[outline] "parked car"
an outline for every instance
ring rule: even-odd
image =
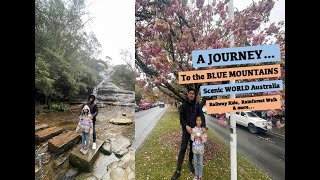
[[[207,110],[205,104],[202,109],[203,113],[207,113]]]
[[[139,108],[144,110],[148,109],[152,108],[151,107],[150,103],[140,103],[139,106]]]
[[[266,131],[272,129],[272,124],[266,120],[261,118],[257,115],[254,113],[250,111],[246,111],[242,112],[236,112],[235,115],[235,119],[237,124],[247,127],[249,131],[250,132],[255,134],[261,131]],[[226,113],[226,116],[229,121],[230,119],[230,113]]]
[[[212,116],[219,119],[220,118],[224,117],[225,115],[225,113],[217,113],[210,115]]]
[[[159,105],[160,108],[164,108],[165,106],[164,102],[160,102]]]

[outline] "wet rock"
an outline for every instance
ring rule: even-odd
[[[98,179],[102,179],[105,175],[106,174],[108,169],[107,170],[108,165],[109,165],[114,162],[119,161],[121,160],[118,158],[113,154],[112,154],[109,156],[104,155],[100,154],[99,158],[98,158],[93,167],[92,171],[95,176]]]
[[[122,157],[120,163],[119,162],[118,166],[124,168],[122,169],[127,169],[127,167],[130,167],[134,172],[135,168],[135,155],[134,151],[129,151],[127,154]]]
[[[40,170],[39,166],[37,165],[35,165],[35,176],[37,176]]]
[[[106,105],[101,103],[97,103],[97,107],[100,108],[105,108],[106,106]]]
[[[127,149],[131,144],[130,140],[120,135],[115,138],[112,138],[110,139],[111,141],[112,152],[116,154],[114,155],[122,156],[128,152],[128,149]]]
[[[69,178],[74,177],[78,172],[78,170],[74,168],[72,168],[68,170],[65,174],[66,177]]]
[[[42,158],[42,164],[47,164],[50,160],[51,155],[48,153],[46,153]]]
[[[102,180],[110,180],[110,173],[108,171],[102,178]]]
[[[110,164],[108,167],[108,175],[107,173],[104,177],[105,179],[109,178],[111,180],[123,179],[124,180],[131,180],[135,179],[135,155],[133,151],[129,151],[126,155],[121,158],[121,160]]]
[[[39,125],[35,125],[35,132],[42,130],[50,126],[47,124],[37,124]]]
[[[84,173],[79,175],[74,179],[77,180],[97,180],[97,178],[91,173]]]
[[[48,143],[46,143],[48,142],[44,143],[41,145],[36,147],[40,147],[35,151],[36,153],[37,154],[46,153],[48,150]]]
[[[80,141],[81,137],[82,136],[78,133],[73,132],[75,131],[70,131],[63,134],[61,134],[55,137],[48,142],[48,149],[51,153],[56,154],[60,154],[70,149],[71,148]]]
[[[112,154],[112,147],[110,142],[105,142],[101,149],[100,149],[102,153],[106,154],[107,155],[108,155]]]
[[[90,177],[89,177],[83,180],[99,180],[94,176]]]
[[[97,91],[97,99],[98,101],[108,105],[122,105],[126,103],[134,103],[135,101],[135,92],[133,91],[124,90],[115,85],[109,81],[105,80],[98,86]]]
[[[105,104],[115,106],[124,106],[133,107],[137,104],[134,103],[131,103],[119,102],[104,102]]]
[[[77,168],[82,171],[88,171],[93,164],[96,160],[97,159],[99,154],[99,150],[102,146],[104,142],[98,139],[96,141],[96,149],[94,150],[90,148],[87,154],[85,155],[80,152],[80,148],[83,146],[80,144],[71,151],[69,155],[69,161],[70,165]],[[91,141],[89,147],[92,147],[92,143]]]
[[[113,180],[121,179],[122,180],[126,180],[128,179],[128,175],[126,171],[124,169],[120,168],[113,168],[115,169],[111,169],[110,174],[110,179]]]
[[[133,123],[133,119],[131,118],[117,117],[115,118],[113,118],[109,120],[110,123],[118,125],[124,125],[131,124]]]
[[[39,143],[49,139],[57,135],[62,133],[63,131],[63,129],[59,127],[52,127],[50,128],[49,128],[39,131],[35,133],[35,139],[37,143]]]
[[[59,158],[55,160],[54,164],[54,168],[56,169],[62,164],[66,161],[67,157],[59,157]]]

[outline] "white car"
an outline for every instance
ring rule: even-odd
[[[203,113],[207,113],[206,106],[204,105],[202,109]]]
[[[272,123],[267,121],[267,120],[261,118],[257,115],[254,113],[250,111],[246,111],[242,112],[236,112],[234,116],[237,124],[247,127],[250,132],[252,133],[256,133],[260,131],[266,131],[272,129]],[[226,116],[229,121],[230,119],[230,113],[226,113]]]

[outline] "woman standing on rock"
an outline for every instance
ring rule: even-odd
[[[93,133],[92,138],[93,136],[93,142],[92,149],[96,149],[96,133],[95,129],[96,117],[98,114],[98,108],[96,104],[94,103],[95,99],[95,96],[93,95],[91,95],[88,97],[87,104],[83,104],[81,108],[81,112],[82,110],[82,109],[85,105],[89,106],[91,114],[92,114],[93,118],[92,117],[93,127]]]

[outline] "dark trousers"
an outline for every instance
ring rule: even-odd
[[[95,124],[96,120],[93,120],[93,142],[96,142],[96,137]]]
[[[178,158],[177,169],[179,172],[181,169],[184,158],[188,144],[188,142],[190,142],[190,146],[189,159],[189,163],[193,164],[192,163],[193,157],[192,146],[192,142],[190,138],[190,134],[186,131],[183,131],[182,134],[182,140],[179,154]]]

